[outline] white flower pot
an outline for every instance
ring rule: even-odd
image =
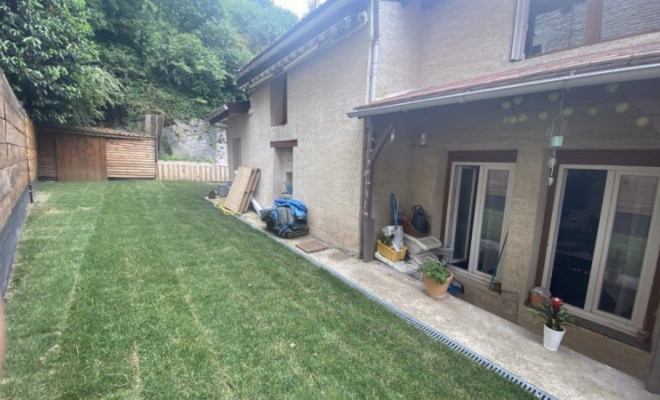
[[[544,347],[552,352],[557,351],[560,345],[562,340],[566,330],[562,327],[562,331],[557,331],[550,328],[546,325],[544,325]]]

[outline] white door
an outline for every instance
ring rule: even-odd
[[[660,245],[660,206],[660,168],[647,168],[569,165],[560,167],[557,194],[553,216],[551,241],[548,251],[544,285],[554,295],[562,298],[578,316],[633,334],[642,326]]]

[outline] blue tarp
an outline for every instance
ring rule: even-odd
[[[307,207],[300,201],[292,199],[277,199],[274,201],[275,207],[261,211],[261,220],[268,222],[270,220],[272,224],[272,229],[276,231],[281,237],[288,231],[294,231],[297,229],[306,228],[307,212]]]

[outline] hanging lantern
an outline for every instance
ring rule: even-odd
[[[568,121],[564,117],[565,113],[563,107],[564,97],[564,93],[562,93],[560,107],[558,115],[552,121],[551,126],[547,129],[546,133],[547,139],[548,137],[550,147],[553,148],[562,147],[564,138],[568,131]]]
[[[550,146],[553,150],[552,154],[548,161],[549,172],[548,185],[552,186],[555,181],[554,173],[557,162],[556,155],[556,149],[563,146],[563,142],[564,138],[568,132],[568,122],[563,116],[568,116],[572,113],[572,108],[568,108],[565,110],[563,109],[564,97],[564,92],[562,92],[560,106],[558,115],[552,121],[551,126],[547,129],[546,134]],[[571,110],[571,112],[567,113],[569,109]]]

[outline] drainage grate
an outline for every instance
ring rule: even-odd
[[[326,271],[347,285],[363,294],[373,301],[379,304],[411,325],[425,333],[435,340],[445,345],[460,354],[469,358],[478,364],[491,370],[530,393],[539,399],[544,400],[556,400],[556,398],[539,388],[471,350],[449,338],[435,329],[392,305],[338,273],[328,268],[322,263],[305,253],[292,246],[282,243],[293,251],[307,260],[316,266]],[[278,241],[278,240],[257,227],[253,226],[249,221],[245,221],[249,226],[262,232],[272,239]]]

